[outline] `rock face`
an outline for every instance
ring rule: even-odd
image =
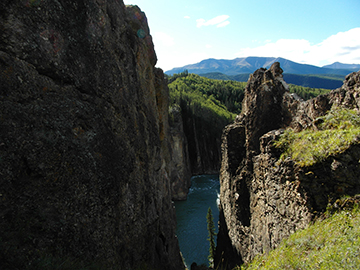
[[[162,70],[155,68],[156,58],[145,15],[137,6],[125,7],[121,0],[63,1],[7,1],[0,2],[0,227],[0,258],[3,269],[25,269],[30,266],[42,270],[41,262],[45,259],[59,264],[75,262],[82,267],[92,265],[100,265],[107,269],[137,269],[141,267],[156,269],[184,269],[175,233],[175,214],[171,199],[172,151],[169,147],[168,91]]]
[[[170,109],[169,116],[170,114],[170,121],[170,135],[172,154],[171,160],[172,164],[171,168],[173,168],[171,174],[172,196],[173,200],[186,200],[189,189],[191,185],[191,177],[190,164],[187,139],[185,135],[183,125],[183,121],[180,107],[175,106]]]
[[[193,109],[189,106],[180,104],[183,121],[183,128],[187,141],[190,165],[192,175],[209,174],[218,174],[220,168],[221,152],[221,129],[214,127],[213,123],[202,115],[200,117],[200,111],[194,113]]]
[[[185,124],[185,133],[188,139],[188,145],[190,157],[190,164],[192,175],[211,174],[218,174],[220,168],[221,152],[221,143],[220,139],[221,135],[221,131],[215,136],[210,132],[205,131],[213,131],[212,128],[207,125],[209,123],[204,123],[201,118],[194,115],[192,118],[188,118]]]
[[[224,129],[222,147],[222,165],[220,175],[221,186],[220,191],[221,208],[220,213],[220,224],[217,249],[217,263],[223,262],[230,268],[245,262],[249,262],[255,255],[264,253],[276,247],[282,239],[299,229],[306,227],[317,213],[325,210],[328,203],[329,198],[335,199],[344,194],[353,195],[360,192],[360,181],[358,177],[360,170],[358,162],[360,157],[360,145],[354,145],[343,153],[327,159],[323,162],[309,167],[299,167],[292,160],[288,159],[283,162],[278,162],[281,153],[273,145],[274,140],[280,136],[282,129],[289,126],[300,131],[314,124],[316,118],[324,114],[333,106],[342,106],[350,108],[360,108],[360,72],[351,74],[347,76],[342,88],[332,91],[328,96],[321,96],[306,102],[288,92],[286,83],[282,80],[282,71],[278,63],[274,63],[269,70],[261,69],[256,71],[250,78],[246,87],[242,113],[236,118],[235,122]]]

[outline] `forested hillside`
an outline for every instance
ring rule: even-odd
[[[246,83],[234,81],[216,80],[205,78],[195,74],[188,74],[186,70],[185,72],[168,77],[171,101],[172,104],[176,103],[180,105],[180,101],[185,101],[190,105],[195,107],[197,102],[203,106],[224,116],[230,113],[238,114],[241,110],[241,103],[243,98],[244,90]]]
[[[192,174],[218,172],[220,161],[220,140],[223,128],[232,121],[241,110],[241,104],[246,83],[231,81],[214,80],[202,77],[197,75],[185,72],[168,77],[170,94],[170,107],[180,106],[184,125],[184,131],[187,138],[189,151]]]
[[[330,92],[331,90],[319,88],[314,88],[306,87],[290,84],[289,83],[289,88],[291,93],[295,93],[305,100],[307,100],[315,97],[319,95],[325,94]]]

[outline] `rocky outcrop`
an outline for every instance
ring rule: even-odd
[[[220,175],[221,186],[220,191],[220,224],[217,249],[217,264],[222,262],[230,268],[241,263],[250,261],[255,255],[267,252],[280,244],[281,240],[297,230],[306,227],[316,214],[325,210],[330,198],[335,199],[345,194],[352,195],[360,192],[360,182],[357,176],[360,172],[358,163],[360,156],[360,146],[355,144],[343,153],[327,158],[324,162],[308,167],[300,167],[290,159],[280,162],[280,150],[273,146],[273,142],[283,132],[282,128],[290,127],[299,130],[316,125],[316,118],[324,114],[333,106],[342,106],[359,109],[360,72],[347,76],[343,87],[333,91],[328,95],[315,98],[306,102],[288,92],[286,83],[282,80],[282,71],[278,63],[274,63],[269,70],[259,69],[250,77],[246,87],[242,113],[236,118],[235,122],[224,129],[222,147],[222,165]]]
[[[80,268],[97,265],[105,269],[184,269],[175,233],[175,214],[171,199],[171,151],[169,147],[168,92],[163,73],[160,69],[155,68],[156,58],[145,14],[136,6],[125,7],[122,1],[8,1],[0,2],[0,227],[0,257],[2,269],[53,269],[57,264],[72,269],[74,263]],[[45,267],[44,260],[53,264]]]

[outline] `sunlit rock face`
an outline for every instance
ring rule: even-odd
[[[220,224],[217,251],[217,263],[222,262],[230,268],[245,262],[249,262],[256,255],[265,253],[278,246],[283,239],[299,229],[305,228],[315,216],[325,210],[329,200],[338,198],[345,194],[352,195],[360,193],[360,182],[358,176],[360,172],[359,162],[360,156],[359,145],[355,144],[343,153],[328,158],[322,162],[309,167],[299,167],[290,158],[279,163],[280,150],[273,146],[274,141],[282,134],[283,128],[290,127],[296,130],[301,130],[315,125],[317,117],[325,115],[328,110],[335,106],[360,109],[360,72],[348,75],[342,87],[329,93],[306,102],[288,92],[286,83],[282,79],[282,70],[277,62],[269,70],[259,69],[251,76],[246,87],[242,113],[238,115],[235,121],[224,129],[222,141],[222,161],[220,175]]]
[[[145,14],[136,6],[126,7],[120,0],[64,1],[14,1],[1,1],[0,6],[0,196],[1,265],[5,269],[25,269],[29,266],[41,268],[42,263],[50,261],[56,266],[65,263],[80,268],[94,265],[109,269],[139,269],[144,266],[153,269],[184,269],[175,233],[175,214],[171,199],[171,149],[169,145],[168,92],[163,72],[155,67],[156,57]]]

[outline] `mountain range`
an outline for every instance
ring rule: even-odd
[[[360,70],[360,64],[345,64],[337,62],[322,67],[306,64],[297,63],[284,58],[264,57],[247,57],[245,58],[237,58],[232,60],[218,59],[207,59],[195,64],[192,64],[181,67],[175,68],[165,72],[166,74],[170,75],[182,72],[186,70],[190,73],[194,73],[208,78],[217,79],[243,81],[247,81],[249,74],[260,68],[268,68],[275,62],[279,62],[284,72],[284,77],[287,82],[290,83],[307,87],[333,89],[341,86],[344,79],[347,74]]]
[[[337,62],[327,66],[322,67],[306,64],[301,64],[283,58],[265,57],[247,57],[245,58],[237,58],[232,60],[218,59],[207,59],[195,64],[192,64],[170,70],[165,72],[166,74],[170,75],[188,70],[189,73],[201,74],[206,73],[219,72],[228,75],[235,75],[243,73],[252,73],[256,70],[262,67],[264,68],[268,68],[275,62],[279,62],[285,73],[306,75],[313,74],[327,74],[346,75],[354,71],[358,71],[360,69],[360,65],[343,64]]]

